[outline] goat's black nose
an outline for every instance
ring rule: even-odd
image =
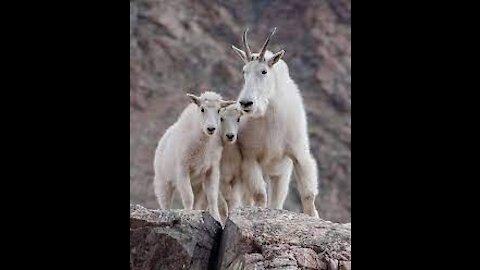
[[[247,108],[251,106],[252,104],[253,106],[253,102],[251,101],[250,101],[243,100],[239,102],[243,108]]]
[[[215,131],[216,128],[212,127],[208,127],[207,129],[210,133],[211,132]]]
[[[233,139],[235,135],[233,134],[226,134],[226,137],[230,140],[232,140]]]

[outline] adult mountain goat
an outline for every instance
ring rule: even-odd
[[[314,203],[318,191],[316,162],[312,156],[310,151],[306,117],[303,101],[296,84],[290,77],[288,68],[285,62],[281,59],[286,51],[282,50],[274,54],[266,50],[269,42],[276,29],[274,28],[267,38],[259,54],[252,54],[247,39],[247,29],[243,35],[244,51],[232,45],[233,49],[240,57],[244,63],[243,70],[244,84],[238,98],[238,102],[246,115],[248,120],[243,121],[239,131],[238,140],[243,157],[242,170],[242,177],[248,184],[257,206],[265,207],[267,203],[267,189],[264,175],[269,178],[271,191],[270,206],[274,208],[282,208],[288,192],[288,188],[293,162],[293,167],[298,189],[300,193],[304,214],[319,217]]]

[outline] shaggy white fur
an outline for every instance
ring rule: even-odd
[[[282,208],[288,192],[288,185],[293,167],[297,182],[297,187],[301,196],[304,213],[318,217],[318,213],[314,203],[315,197],[318,193],[317,167],[316,162],[310,151],[306,115],[302,98],[296,84],[290,77],[288,67],[281,57],[285,54],[283,50],[274,54],[268,51],[258,54],[252,54],[233,48],[246,64],[243,68],[244,76],[244,84],[237,100],[248,117],[240,125],[238,140],[243,159],[242,166],[242,175],[254,197],[255,204],[264,208],[267,204],[267,192],[266,179],[270,182],[271,197],[268,201],[270,206],[276,208]],[[264,45],[265,48],[273,31]],[[246,38],[246,32],[243,39],[245,44]],[[245,49],[249,51],[248,44]],[[251,58],[246,57],[250,54]]]
[[[236,103],[220,110],[221,128],[221,135],[223,143],[223,150],[220,165],[220,182],[219,205],[219,210],[223,221],[227,219],[228,212],[240,206],[250,204],[250,197],[247,189],[241,178],[241,170],[242,158],[237,142],[239,124],[243,113]],[[203,194],[199,194],[199,197],[202,196],[196,204],[195,209],[203,209],[205,206],[205,198]]]
[[[166,209],[171,207],[174,189],[177,189],[180,194],[184,209],[193,209],[194,203],[194,196],[193,189],[205,191],[209,211],[214,218],[221,221],[218,209],[218,197],[220,170],[219,166],[222,150],[222,142],[218,131],[220,122],[219,109],[233,103],[229,101],[223,101],[219,94],[212,92],[205,92],[199,97],[189,94],[193,104],[188,105],[182,113],[176,123],[169,127],[159,142],[155,153],[154,164],[154,190],[161,208]]]

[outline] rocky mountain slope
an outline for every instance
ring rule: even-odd
[[[269,48],[274,51],[285,48],[286,52],[284,59],[289,66],[291,75],[300,88],[306,104],[312,150],[319,166],[320,193],[316,202],[321,217],[333,221],[350,222],[351,200],[351,32],[350,0],[264,1],[240,1],[200,0],[196,1],[136,0],[130,2],[130,151],[130,180],[131,200],[149,207],[157,208],[152,186],[153,171],[152,163],[155,146],[166,128],[174,122],[179,114],[188,103],[184,93],[192,91],[197,93],[207,89],[212,89],[231,99],[236,98],[242,85],[241,62],[230,48],[231,43],[241,47],[241,34],[246,27],[250,28],[250,43],[254,50],[260,48],[268,32],[274,25],[278,28]],[[300,211],[299,197],[292,180],[292,187],[286,203],[286,209]]]
[[[229,217],[224,229],[205,211],[185,210],[151,210],[138,205],[130,205],[130,270],[181,269],[218,269],[231,270],[290,269],[346,270],[351,268],[351,224],[339,224],[284,210],[275,210],[255,208],[238,209]]]

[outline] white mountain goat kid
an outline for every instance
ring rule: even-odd
[[[220,166],[221,174],[221,180],[220,184],[222,196],[226,199],[229,210],[232,210],[243,205],[243,201],[245,193],[244,184],[241,177],[241,172],[242,158],[239,147],[237,143],[238,133],[241,118],[243,111],[239,108],[237,104],[233,104],[225,108],[221,109],[220,113],[221,121],[222,137],[224,145]]]
[[[288,68],[285,62],[281,59],[286,51],[282,50],[274,54],[266,50],[268,44],[276,29],[275,27],[266,40],[259,54],[252,54],[247,39],[247,29],[243,35],[243,43],[245,51],[232,46],[244,63],[243,70],[244,84],[238,98],[238,102],[248,117],[240,127],[238,139],[243,158],[242,169],[242,178],[248,182],[250,190],[254,193],[255,205],[265,207],[267,203],[267,196],[266,185],[263,174],[269,177],[271,191],[270,206],[274,208],[282,208],[288,192],[292,163],[297,182],[297,187],[301,196],[304,214],[319,217],[314,203],[316,195],[318,194],[317,165],[310,151],[306,117],[303,101],[296,84],[290,77]]]
[[[154,190],[161,208],[166,209],[171,208],[175,187],[180,194],[184,209],[193,209],[194,203],[194,197],[193,188],[202,189],[206,196],[209,211],[216,220],[221,221],[218,209],[218,199],[220,170],[219,166],[222,150],[222,142],[218,131],[220,122],[219,112],[221,108],[230,105],[234,101],[224,101],[219,94],[212,92],[205,92],[199,97],[191,94],[187,94],[191,99],[192,103],[187,106],[180,116],[176,123],[169,127],[159,142],[155,153],[154,164]]]
[[[233,104],[221,109],[220,108],[221,133],[220,131],[223,143],[223,149],[220,164],[220,182],[219,205],[219,209],[222,219],[225,220],[229,211],[248,203],[249,194],[241,178],[241,171],[242,159],[239,147],[237,143],[238,131],[243,111],[237,104]],[[203,209],[205,206],[205,198],[204,194],[199,194],[199,200],[194,207],[197,209]]]

